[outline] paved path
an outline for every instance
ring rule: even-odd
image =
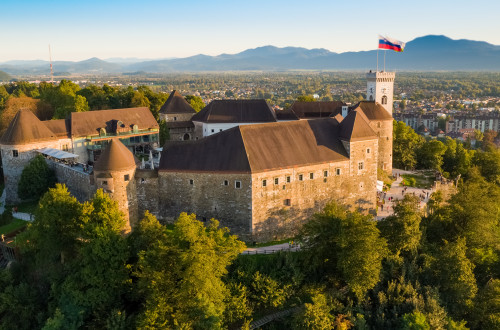
[[[292,247],[290,247],[289,243],[281,243],[283,244],[279,244],[262,247],[251,248],[247,248],[242,254],[270,254],[282,251],[286,251],[295,252],[301,249],[299,245],[295,245]]]
[[[35,217],[28,213],[18,212],[13,213],[13,217],[17,219],[21,219],[22,220],[31,222],[34,218]],[[6,196],[5,187],[2,194],[0,197],[0,214],[3,214],[5,210],[5,200]]]
[[[394,213],[393,207],[395,203],[395,201],[403,199],[404,195],[413,194],[417,196],[424,195],[425,197],[420,204],[421,208],[425,207],[433,190],[431,189],[426,189],[410,187],[406,187],[402,186],[401,183],[403,179],[402,174],[416,174],[416,172],[406,171],[397,169],[393,169],[393,175],[399,177],[391,184],[391,189],[384,194],[383,192],[382,195],[384,197],[385,203],[383,207],[383,211],[379,206],[377,214],[377,220],[382,219]],[[393,197],[393,201],[389,201],[389,197]],[[407,192],[404,192],[405,187]]]

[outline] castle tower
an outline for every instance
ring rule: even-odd
[[[377,166],[390,175],[392,174],[392,162],[393,128],[393,118],[381,104],[375,101],[362,101],[353,107],[353,110],[361,111],[365,116],[371,129],[377,134],[378,140],[378,151]]]
[[[53,132],[29,110],[20,110],[11,121],[7,129],[0,140],[0,145],[4,178],[6,198],[6,204],[13,204],[21,202],[18,196],[18,184],[23,170],[28,163],[38,154],[37,150],[45,148],[53,148],[60,149],[59,140]]]
[[[369,101],[374,101],[379,103],[386,109],[388,113],[392,116],[393,110],[393,89],[395,76],[395,72],[371,72],[371,71],[367,73],[367,94],[366,99]]]
[[[135,173],[138,161],[131,152],[122,142],[117,139],[112,139],[97,161],[95,162],[94,171],[95,182],[98,189],[103,189],[113,200],[117,201],[119,208],[124,214],[127,222],[126,227],[127,233],[138,222],[138,209],[135,179]]]

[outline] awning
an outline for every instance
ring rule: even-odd
[[[78,158],[78,155],[74,154],[64,151],[56,149],[50,148],[46,148],[42,149],[36,150],[42,154],[58,159],[65,159]]]

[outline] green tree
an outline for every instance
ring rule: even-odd
[[[170,327],[221,328],[229,291],[220,278],[227,273],[227,267],[230,263],[244,248],[244,244],[229,234],[227,228],[219,229],[216,219],[207,227],[197,220],[194,214],[181,213],[174,225],[173,230],[168,232],[167,237],[156,242],[146,251],[140,253],[136,275],[139,280],[139,289],[143,298],[144,308],[138,317],[138,326],[147,328],[156,327]]]
[[[486,329],[500,329],[500,280],[496,279],[491,279],[479,293],[476,299],[476,313],[477,317],[476,321],[477,325],[477,328]]]
[[[261,273],[258,271],[253,274],[252,278],[251,287],[251,294],[253,299],[256,303],[257,307],[262,309],[282,307],[286,301],[289,295],[289,285],[284,286],[269,276]]]
[[[417,151],[424,140],[421,136],[417,134],[414,130],[403,122],[393,121],[393,163],[396,168],[414,168],[417,163]]]
[[[313,96],[311,95],[301,95],[297,97],[297,101],[304,102],[314,102],[315,100]]]
[[[398,254],[402,251],[415,253],[420,244],[422,233],[420,229],[421,216],[419,208],[419,200],[417,196],[407,195],[401,201],[397,202],[394,208],[394,215],[385,218],[378,222],[378,226],[381,232],[382,236],[386,238],[389,248],[393,253]]]
[[[447,243],[441,248],[440,252],[433,265],[436,275],[436,280],[439,285],[439,289],[443,300],[448,309],[454,316],[461,317],[466,316],[471,310],[474,298],[477,292],[476,280],[473,273],[474,265],[466,256],[466,246],[465,239],[460,238],[455,242]]]
[[[302,310],[294,316],[293,325],[293,329],[332,329],[334,318],[331,312],[333,308],[332,304],[327,295],[317,290],[313,290],[312,292],[309,292],[311,301],[310,303],[305,303]]]
[[[410,314],[405,314],[403,317],[403,322],[402,329],[407,330],[426,330],[430,329],[430,326],[427,321],[425,315],[424,315],[419,312],[414,312]]]
[[[203,102],[202,98],[198,96],[189,95],[185,96],[185,98],[186,100],[197,113],[205,107],[205,103]]]
[[[363,299],[367,291],[375,286],[379,280],[381,268],[381,262],[386,253],[387,245],[385,239],[381,238],[375,222],[371,216],[366,216],[356,212],[349,212],[343,207],[332,202],[325,207],[322,213],[315,214],[311,220],[305,225],[301,234],[305,243],[304,247],[310,259],[311,267],[316,268],[316,272],[324,273],[326,277],[332,279],[340,277],[359,300]]]
[[[82,209],[82,205],[70,194],[65,186],[60,184],[56,184],[55,188],[51,188],[48,192],[43,195],[35,212],[35,219],[25,232],[18,239],[21,250],[27,262],[40,268],[41,272],[50,278],[59,278],[63,275],[62,270],[62,266],[67,260],[71,260],[76,254],[77,249],[80,243],[81,229],[83,224],[81,219]]]
[[[472,162],[480,169],[481,175],[485,177],[488,181],[493,182],[500,184],[500,151],[497,149],[490,149],[487,151],[479,151],[475,152],[474,157]]]
[[[36,155],[23,170],[18,185],[18,194],[21,199],[26,200],[38,200],[49,188],[54,186],[56,181],[55,173],[47,164],[45,158],[41,155]]]
[[[420,148],[417,151],[417,164],[419,168],[424,169],[433,169],[438,171],[442,171],[441,166],[443,162],[443,156],[446,150],[445,145],[441,141],[435,140],[431,140],[422,144]]]

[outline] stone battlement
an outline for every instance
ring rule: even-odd
[[[390,82],[394,81],[395,77],[395,72],[387,72],[381,71],[379,72],[368,72],[366,76],[368,81],[387,82],[392,81]]]

